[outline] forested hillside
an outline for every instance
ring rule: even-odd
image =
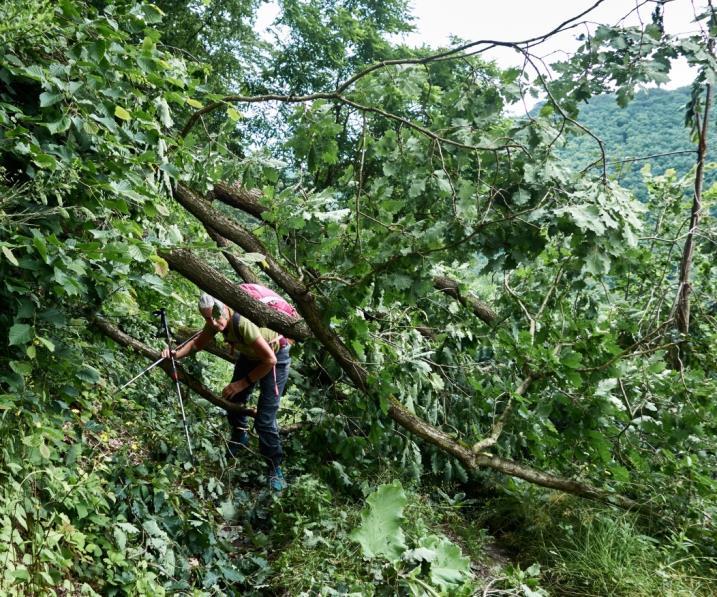
[[[685,112],[691,98],[690,87],[683,87],[675,90],[668,90],[656,88],[639,91],[633,100],[623,108],[618,107],[615,95],[597,96],[581,107],[578,120],[604,141],[610,162],[617,162],[611,167],[611,171],[622,186],[630,189],[644,200],[646,192],[641,169],[648,164],[652,173],[658,175],[669,169],[674,169],[679,177],[687,174],[696,166],[696,147],[692,131],[685,124]],[[564,154],[577,169],[582,169],[599,159],[600,153],[597,144],[587,134],[568,141]],[[714,118],[711,123],[708,138],[708,154],[714,157],[717,144],[717,129]],[[708,186],[717,180],[717,173],[712,169],[705,176]]]
[[[664,30],[661,3],[641,5],[641,26],[595,25],[592,10],[556,17],[557,28],[530,40],[474,40],[452,48],[407,47],[391,41],[412,27],[407,0],[279,0],[276,20],[260,35],[255,29],[260,1],[7,0],[0,3],[0,471],[0,595],[384,595],[389,596],[716,595],[717,439],[717,288],[714,209],[717,188],[709,185],[707,122],[712,124],[717,19],[711,3],[698,8],[696,33],[677,38]],[[695,130],[694,170],[686,177],[648,175],[640,200],[610,178],[609,151],[590,170],[578,171],[562,142],[591,133],[577,120],[585,100],[614,92],[627,105],[639,87],[665,81],[674,58],[685,58],[698,73],[688,107],[679,115]],[[547,38],[591,32],[550,77],[540,58]],[[483,57],[496,44],[514,49],[524,67],[503,70]],[[549,100],[533,118],[515,119],[507,110],[525,95]]]

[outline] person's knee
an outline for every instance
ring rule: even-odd
[[[273,420],[269,419],[257,418],[254,425],[255,431],[259,434],[276,433],[276,427]]]

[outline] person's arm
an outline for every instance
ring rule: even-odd
[[[171,356],[176,360],[183,358],[195,351],[201,350],[212,341],[215,334],[205,328],[197,336],[176,350],[171,351]],[[169,358],[170,352],[168,348],[165,348],[162,352],[162,357]]]
[[[243,378],[235,382],[228,384],[223,390],[222,395],[226,399],[236,394],[241,392],[257,381],[262,378],[273,369],[277,362],[275,353],[265,339],[260,334],[251,345],[260,362]]]

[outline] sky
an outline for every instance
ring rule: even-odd
[[[410,45],[448,46],[451,35],[470,41],[489,39],[504,41],[519,41],[549,32],[561,23],[594,5],[597,0],[410,0],[415,19],[416,32],[395,38]],[[637,26],[641,21],[649,22],[654,3],[634,0],[606,0],[583,19],[594,22],[614,24],[632,11],[625,23]],[[706,4],[706,0],[667,0],[664,10],[666,30],[673,34],[685,35],[695,31],[694,16],[694,4],[701,8]],[[578,29],[554,37],[535,52],[546,57],[548,62],[557,60],[567,52],[575,51],[579,44],[575,39]],[[517,66],[521,64],[520,56],[509,48],[494,49],[484,56],[494,60],[502,67]],[[695,76],[685,62],[674,64],[668,89],[690,84]],[[257,26],[260,30],[266,28],[278,14],[278,7],[273,1],[261,6]],[[637,10],[637,4],[646,4]]]
[[[471,41],[482,39],[491,39],[505,41],[518,41],[549,32],[567,19],[579,14],[594,4],[597,0],[412,0],[413,13],[416,18],[416,32],[402,37],[402,41],[412,45],[449,45],[449,37],[453,35]],[[649,23],[654,4],[627,0],[605,0],[602,4],[581,20],[614,24],[633,10],[625,23],[631,25],[639,25],[641,21]],[[668,33],[683,35],[696,31],[693,2],[699,9],[707,3],[703,0],[669,0],[664,7],[665,27]],[[537,53],[548,58],[560,59],[567,52],[574,51],[580,43],[574,39],[578,31],[586,31],[581,28],[562,34],[546,43]],[[684,62],[673,66],[669,89],[690,84],[695,75]],[[522,60],[515,51],[505,48],[493,50],[488,56],[504,67],[521,65]],[[636,5],[645,3],[643,7],[636,9]]]

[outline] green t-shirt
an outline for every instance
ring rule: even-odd
[[[258,356],[254,349],[253,344],[260,335],[265,339],[274,352],[278,352],[280,334],[268,328],[261,328],[245,317],[241,316],[230,311],[231,318],[229,323],[223,333],[225,342],[231,344],[234,349],[244,355],[250,358],[257,358]]]

